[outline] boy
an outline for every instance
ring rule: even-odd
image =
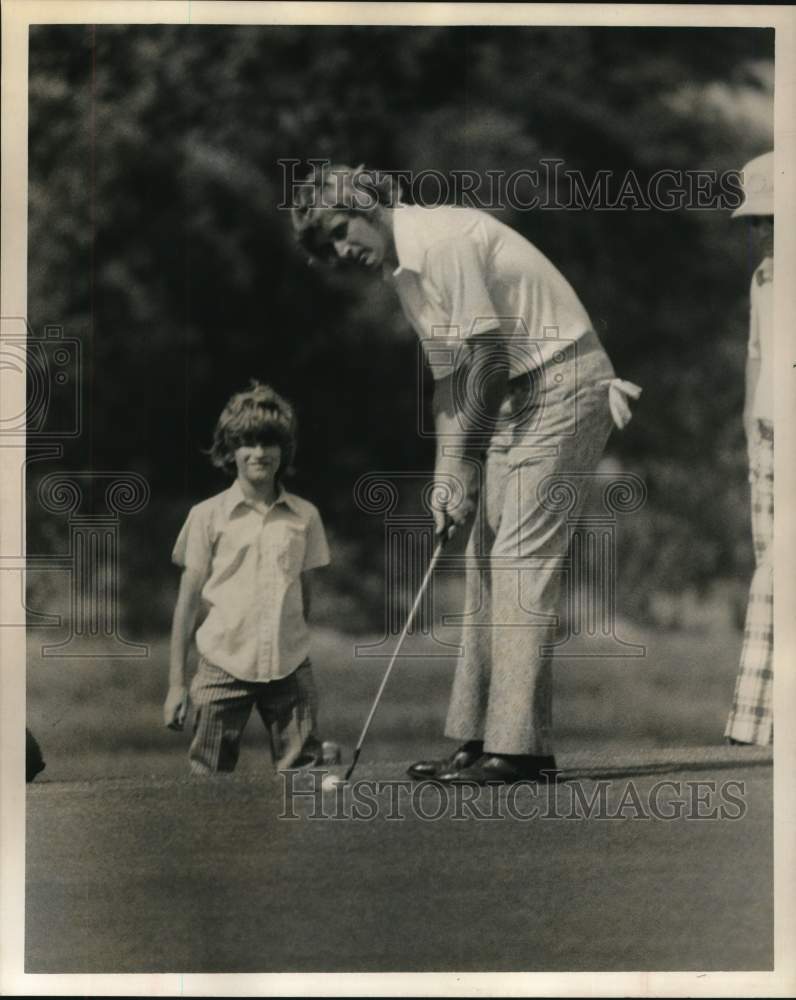
[[[253,705],[257,708],[270,736],[272,758],[276,769],[320,765],[325,755],[316,733],[316,695],[309,658],[309,576],[312,570],[329,564],[329,552],[319,512],[311,503],[285,491],[280,482],[295,453],[296,423],[292,407],[271,388],[253,381],[249,390],[233,395],[218,420],[210,453],[212,463],[236,478],[230,488],[192,508],[174,547],[173,561],[183,569],[173,620],[168,694],[163,708],[166,727],[182,730],[189,703],[184,671],[190,642],[195,632],[200,662],[189,693],[195,709],[194,734],[189,753],[191,770],[195,775],[235,770],[241,737]],[[199,631],[195,630],[201,605],[208,609]]]
[[[743,421],[748,443],[755,567],[748,600],[744,640],[732,707],[725,731],[725,739],[729,745],[769,745],[773,739],[772,689],[773,685],[773,567],[771,553],[773,533],[773,454],[774,440],[773,417],[773,318],[774,154],[770,152],[752,160],[743,168],[745,200],[732,217],[748,217],[760,262],[752,278],[750,300],[750,329],[746,370],[746,388]]]

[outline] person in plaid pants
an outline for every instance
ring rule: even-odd
[[[202,775],[235,770],[243,730],[254,706],[268,730],[272,760],[277,770],[337,763],[336,745],[319,741],[316,722],[317,699],[309,657],[310,637],[307,622],[310,572],[329,563],[329,552],[320,516],[313,504],[285,490],[280,481],[294,454],[296,426],[292,407],[269,387],[254,382],[249,390],[233,395],[219,418],[210,455],[214,463],[235,479],[229,488],[192,508],[176,542],[172,559],[183,571],[173,620],[169,688],[164,708],[164,722],[170,729],[183,729],[190,695],[185,682],[186,658],[195,632],[200,662],[189,691],[194,710],[194,734],[189,753],[191,772]],[[200,611],[206,612],[197,632]]]
[[[773,575],[772,554],[774,498],[773,359],[773,152],[750,161],[743,169],[745,201],[732,217],[747,217],[763,258],[753,275],[750,298],[750,332],[748,348],[744,421],[749,453],[749,472],[755,565],[748,601],[743,644],[733,703],[725,731],[725,739],[729,745],[769,745],[773,740],[773,665]]]

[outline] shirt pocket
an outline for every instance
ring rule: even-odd
[[[279,569],[288,579],[295,579],[299,577],[304,565],[306,550],[306,528],[302,526],[290,526],[285,529],[284,535],[277,549],[276,560]]]
[[[234,576],[247,566],[251,566],[253,555],[256,551],[258,542],[258,524],[252,519],[231,522],[218,531],[213,541],[212,571],[214,583],[219,584]]]

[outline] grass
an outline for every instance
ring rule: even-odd
[[[441,821],[423,821],[405,797],[395,813],[385,792],[377,815],[365,822],[337,817],[337,803],[326,802],[327,820],[314,818],[315,800],[283,809],[279,783],[233,778],[215,782],[133,781],[32,785],[28,793],[26,929],[26,967],[29,972],[62,973],[128,972],[489,971],[710,970],[771,969],[773,960],[772,856],[770,771],[737,764],[731,776],[744,782],[746,813],[733,822],[657,821],[641,818],[578,821],[567,817],[566,795],[558,819],[523,819],[506,813],[506,792],[495,810],[488,790],[480,792],[480,809],[492,819],[453,818],[453,802]],[[526,788],[514,801],[521,817],[546,801]],[[608,790],[608,815],[624,800],[625,781],[614,782]],[[657,776],[635,779],[639,801],[648,802]],[[373,782],[390,769],[367,764],[359,775]],[[434,786],[421,786],[428,794],[419,809],[435,810]],[[678,786],[673,796],[688,801],[688,786]],[[708,765],[698,778],[718,778]],[[588,798],[595,791],[587,780],[582,789]],[[666,777],[682,779],[675,767]]]
[[[719,744],[731,700],[742,636],[730,627],[657,631],[621,622],[617,630],[624,640],[645,645],[646,657],[635,659],[560,659],[555,666],[555,743],[560,749]],[[164,729],[160,718],[168,667],[168,640],[161,635],[151,641],[146,659],[59,659],[40,656],[41,643],[58,640],[51,633],[30,631],[28,650],[28,724],[40,740],[49,766],[44,775],[51,780],[153,773],[182,774],[189,736]],[[395,668],[363,751],[363,760],[402,760],[444,749],[448,745],[442,736],[446,706],[455,660],[428,655],[435,651],[428,642],[411,639]],[[353,637],[327,627],[314,628],[313,659],[320,697],[322,735],[341,743],[346,754],[352,750],[387,663],[387,659],[355,655],[355,646],[378,642],[380,636]],[[247,728],[240,768],[260,768],[262,755],[267,756],[261,722],[254,716]],[[456,632],[440,629],[445,641],[456,642]],[[393,639],[384,648],[390,653]]]

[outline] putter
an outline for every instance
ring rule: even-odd
[[[354,753],[352,761],[346,772],[343,781],[348,782],[357,764],[363,744],[394,665],[406,636],[422,599],[438,559],[446,541],[446,536],[443,532],[439,538],[428,567],[393,653],[365,722]]]

